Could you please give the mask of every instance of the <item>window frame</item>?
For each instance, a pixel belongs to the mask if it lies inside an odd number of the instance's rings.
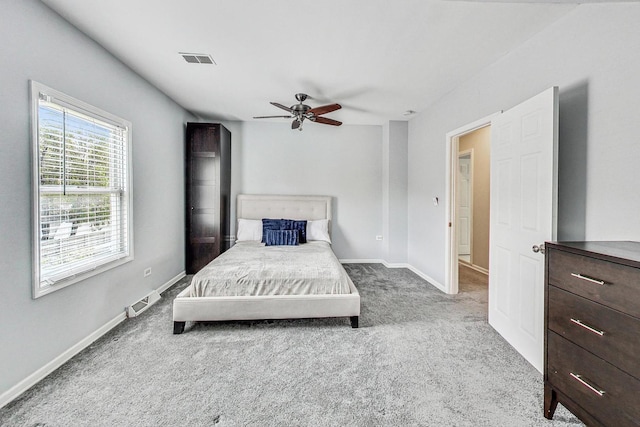
[[[126,263],[134,259],[133,212],[132,127],[131,122],[114,115],[35,81],[30,80],[31,117],[32,181],[32,213],[33,267],[32,298],[35,299],[84,280]],[[40,260],[41,256],[41,219],[40,204],[41,190],[40,179],[39,131],[40,127],[39,104],[41,94],[52,97],[65,108],[87,116],[125,129],[126,141],[126,164],[124,168],[125,178],[124,193],[121,199],[123,204],[120,216],[125,218],[127,224],[121,228],[127,232],[124,256],[114,259],[103,261],[95,267],[85,267],[82,272],[72,268],[67,269],[70,275],[49,285],[42,285]]]

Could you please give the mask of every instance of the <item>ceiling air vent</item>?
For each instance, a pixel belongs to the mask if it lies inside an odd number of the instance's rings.
[[[210,64],[214,65],[216,64],[212,57],[206,54],[188,53],[182,53],[181,51],[180,55],[184,58],[186,62],[196,64]]]

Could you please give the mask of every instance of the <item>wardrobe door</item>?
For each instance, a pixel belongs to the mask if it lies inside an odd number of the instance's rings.
[[[220,138],[220,125],[193,123],[187,123],[187,134],[185,175],[186,189],[186,274],[194,274],[220,254],[221,237],[220,232]]]
[[[230,248],[233,241],[230,225],[231,189],[231,132],[223,126],[220,126],[219,140],[220,142],[219,168],[220,194],[220,254]]]

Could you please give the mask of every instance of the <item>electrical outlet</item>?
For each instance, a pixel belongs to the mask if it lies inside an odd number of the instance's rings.
[[[377,241],[381,241],[383,240],[383,236],[381,235],[377,235],[376,238]]]
[[[144,270],[144,277],[150,276],[152,271],[151,267],[150,267]]]

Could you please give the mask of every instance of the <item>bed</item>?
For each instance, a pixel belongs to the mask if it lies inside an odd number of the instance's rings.
[[[360,314],[360,296],[353,283],[333,253],[328,242],[314,240],[297,246],[266,246],[258,241],[240,241],[196,274],[190,285],[178,294],[173,303],[174,334],[183,333],[187,321],[212,321],[349,317],[352,328],[357,328]],[[239,195],[237,199],[237,219],[242,220],[261,220],[265,218],[283,218],[321,223],[325,220],[330,234],[332,214],[332,198],[327,196]],[[269,276],[279,276],[286,281],[286,291],[268,288]],[[314,279],[318,284],[310,284]]]

